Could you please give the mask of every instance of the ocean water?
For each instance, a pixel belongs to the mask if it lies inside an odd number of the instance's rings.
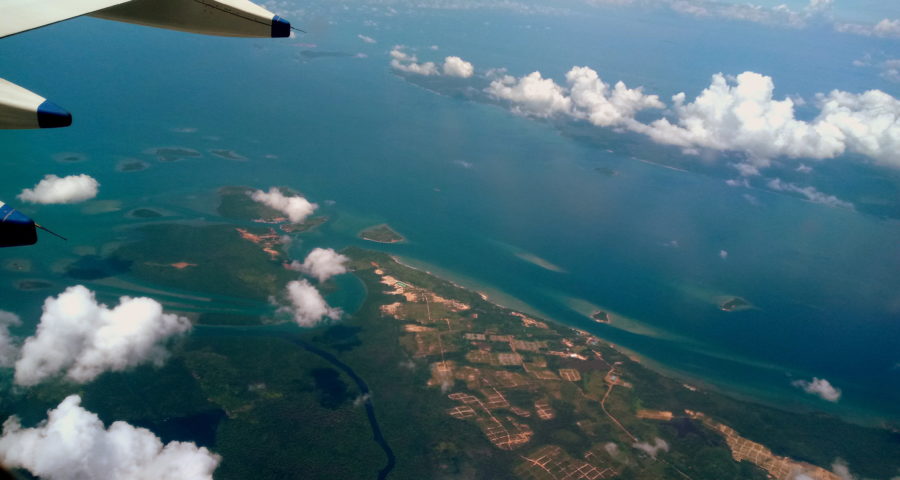
[[[425,61],[458,54],[482,69],[502,66],[517,76],[537,69],[558,79],[573,65],[591,65],[605,78],[643,86],[665,98],[681,90],[695,96],[716,72],[758,71],[774,76],[780,93],[808,97],[835,88],[857,91],[878,87],[898,96],[897,86],[848,67],[877,40],[728,23],[718,24],[615,9],[593,17],[541,17],[498,12],[425,12],[377,17],[378,27],[363,26],[366,14],[329,12],[331,25],[303,38],[279,41],[220,39],[147,29],[83,18],[3,40],[4,77],[41,93],[75,112],[75,126],[59,131],[3,132],[0,143],[0,194],[7,203],[46,174],[89,173],[102,183],[99,199],[78,206],[22,206],[22,210],[71,239],[65,243],[46,237],[35,247],[0,251],[0,268],[26,259],[33,267],[27,276],[0,270],[0,309],[17,312],[27,321],[17,332],[33,330],[44,298],[80,281],[63,276],[59,266],[86,253],[102,254],[128,238],[129,209],[153,207],[183,219],[213,218],[216,188],[226,185],[290,186],[317,202],[330,221],[294,248],[298,257],[315,246],[363,245],[395,253],[410,262],[490,294],[496,301],[587,330],[626,348],[666,371],[759,401],[794,408],[823,410],[870,422],[900,420],[900,222],[852,210],[832,208],[768,191],[728,187],[728,167],[691,173],[635,160],[614,135],[590,142],[575,138],[552,124],[517,116],[498,106],[436,94],[390,72],[387,53],[394,44],[408,44]],[[897,203],[900,181],[896,173],[872,167],[846,184],[832,180],[836,194],[871,187],[877,199]],[[844,391],[840,403],[826,403],[791,386],[793,379],[826,378]],[[410,240],[403,245],[379,246],[355,238],[359,229],[386,221]],[[197,149],[204,156],[165,164],[146,151],[166,145]],[[349,280],[329,299],[350,312],[360,301],[359,287]],[[717,302],[732,294],[748,299],[756,308],[741,312],[721,312]],[[24,277],[53,282],[50,290],[19,292],[13,285]],[[586,317],[594,307],[613,312],[613,325],[598,325]],[[123,159],[140,159],[151,167],[129,174],[115,169]],[[128,291],[105,283],[85,282],[107,299]],[[249,160],[227,161],[208,151],[229,148]],[[61,151],[82,154],[83,162],[59,161]],[[377,45],[359,42],[357,32],[376,37]],[[305,50],[336,53],[313,58],[300,54]],[[619,172],[608,177],[598,167]]]

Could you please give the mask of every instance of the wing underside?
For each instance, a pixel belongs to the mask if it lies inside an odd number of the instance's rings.
[[[0,10],[2,14],[0,21],[0,38],[20,33],[94,12],[127,2],[127,0],[0,0]]]

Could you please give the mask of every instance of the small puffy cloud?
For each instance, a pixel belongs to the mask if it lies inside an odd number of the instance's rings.
[[[435,63],[433,62],[418,63],[418,59],[415,55],[409,54],[403,51],[404,46],[395,46],[390,53],[392,59],[390,63],[391,67],[399,71],[412,74],[427,76],[439,75],[440,73]]]
[[[340,309],[330,307],[317,289],[306,280],[290,281],[287,286],[287,295],[290,305],[282,307],[278,311],[291,314],[296,323],[302,327],[312,327],[327,319],[338,320],[342,313]]]
[[[371,394],[369,393],[365,393],[367,394],[360,395],[355,398],[353,402],[353,406],[355,407],[359,407],[364,405],[368,402],[369,402],[371,398]]]
[[[648,442],[639,442],[632,445],[635,448],[644,452],[652,458],[656,458],[660,451],[669,452],[669,447],[668,443],[664,440],[658,437],[654,439],[653,445]]]
[[[619,448],[617,444],[612,442],[608,442],[603,445],[604,450],[611,456],[613,457],[617,457],[618,456],[620,452]]]
[[[795,170],[797,172],[805,174],[811,173],[813,170],[813,168],[801,163]]]
[[[814,377],[811,381],[799,380],[792,382],[792,385],[803,390],[805,392],[809,394],[816,395],[829,402],[838,402],[842,394],[841,390],[832,386],[828,380]]]
[[[729,252],[728,251],[723,249],[719,251],[719,257],[724,260],[728,258],[729,254]]]
[[[820,203],[831,207],[854,208],[853,204],[842,200],[832,195],[828,195],[817,190],[811,186],[802,187],[792,183],[785,182],[778,178],[768,181],[767,186],[772,189],[778,191],[797,193],[803,196],[809,201],[815,203]]]
[[[317,209],[318,205],[310,202],[305,198],[301,196],[286,196],[277,187],[271,187],[268,192],[259,190],[255,191],[251,194],[251,198],[255,201],[263,204],[286,215],[292,223],[301,223]]]
[[[171,442],[165,445],[149,430],[118,421],[106,428],[98,416],[80,406],[80,396],[72,395],[63,400],[58,407],[48,412],[48,418],[33,428],[23,428],[15,415],[5,421],[0,439],[0,463],[9,467],[27,469],[31,474],[48,480],[77,479],[140,480],[210,480],[221,458],[207,449],[188,442]]]
[[[84,384],[106,371],[121,371],[146,362],[161,363],[168,356],[163,344],[172,337],[188,331],[192,326],[187,318],[163,313],[161,304],[149,298],[120,297],[120,304],[112,309],[97,302],[93,292],[80,285],[69,288],[57,297],[50,297],[44,303],[42,316],[35,335],[26,339],[22,347],[19,359],[15,362],[15,383],[27,386],[34,385],[49,377],[63,374],[70,380]]]
[[[19,317],[12,313],[4,311],[0,311],[0,367],[9,367],[13,366],[15,361],[18,356],[18,347],[10,335],[9,326],[17,326],[21,324]]]
[[[472,76],[474,72],[474,68],[472,64],[464,60],[457,56],[449,56],[446,57],[442,68],[444,75],[463,78],[468,78]]]
[[[390,63],[391,67],[399,71],[412,74],[427,76],[438,76],[442,75],[447,77],[468,78],[472,77],[474,73],[474,66],[470,63],[457,56],[449,56],[445,58],[443,64],[439,65],[434,62],[429,62],[419,63],[418,56],[404,52],[406,47],[399,45],[393,48],[390,53],[392,59]],[[431,48],[431,50],[436,50],[436,48]]]
[[[83,202],[98,196],[99,182],[95,179],[85,174],[62,177],[50,174],[46,175],[33,189],[25,189],[17,196],[22,201],[39,204],[66,204]]]
[[[332,249],[315,248],[310,252],[302,263],[295,261],[288,265],[290,269],[304,273],[315,278],[321,283],[336,275],[342,274],[347,272],[347,263],[350,259]]]
[[[358,34],[357,37],[362,41],[365,43],[372,44],[377,43],[377,41],[373,38],[362,34]]]
[[[841,458],[837,458],[832,464],[832,471],[839,477],[843,480],[856,480],[857,478],[850,470],[847,462]]]

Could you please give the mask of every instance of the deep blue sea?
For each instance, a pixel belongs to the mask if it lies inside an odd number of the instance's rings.
[[[60,265],[81,255],[106,252],[127,237],[128,210],[154,207],[187,218],[213,217],[216,189],[223,185],[290,186],[319,204],[331,221],[294,248],[298,258],[311,248],[363,244],[355,234],[364,227],[385,221],[408,238],[408,244],[375,247],[489,294],[495,301],[593,332],[632,351],[661,369],[753,399],[793,408],[825,410],[865,421],[900,419],[900,221],[853,210],[828,207],[770,191],[726,186],[727,168],[685,172],[632,159],[611,134],[591,143],[567,134],[555,125],[512,114],[502,107],[434,93],[391,72],[387,53],[395,43],[415,48],[423,61],[458,54],[481,70],[503,66],[516,76],[536,70],[559,80],[572,65],[591,65],[607,80],[642,86],[665,99],[682,90],[694,97],[717,71],[736,75],[748,69],[774,76],[779,95],[812,96],[835,89],[859,92],[876,87],[900,97],[900,89],[868,71],[851,68],[851,61],[884,45],[875,40],[814,30],[796,31],[749,24],[667,17],[657,13],[612,9],[589,15],[545,16],[496,11],[340,12],[323,8],[293,22],[315,26],[308,35],[286,40],[239,40],[188,35],[82,18],[0,41],[3,77],[43,94],[75,113],[75,125],[60,131],[0,132],[0,198],[16,205],[15,195],[47,174],[89,173],[102,183],[99,198],[81,205],[21,207],[42,223],[71,237],[67,244],[45,236],[35,248],[0,250],[0,269],[14,258],[32,261],[30,277],[55,283],[51,291],[19,292],[13,284],[23,276],[0,270],[0,309],[19,313],[26,321],[19,334],[35,327],[43,298],[77,282],[60,274]],[[820,168],[856,175],[848,180],[820,177],[820,189],[859,198],[871,190],[871,202],[895,205],[900,197],[900,175],[878,167],[844,167],[839,158]],[[833,405],[790,386],[793,379],[825,378],[844,391],[840,402]],[[146,151],[170,145],[203,151],[204,157],[162,164]],[[756,307],[742,312],[720,312],[717,303],[727,296],[742,296]],[[147,161],[148,170],[128,173],[115,169],[125,158]],[[613,325],[599,325],[586,318],[597,307],[613,313]],[[208,153],[210,149],[231,149],[249,160],[232,162]],[[84,155],[81,162],[58,161],[63,151]],[[124,292],[87,282],[102,295]],[[353,295],[337,293],[332,302],[357,302]],[[355,37],[361,33],[379,40],[369,45]],[[313,58],[302,51],[335,53]],[[618,171],[610,177],[596,168]]]

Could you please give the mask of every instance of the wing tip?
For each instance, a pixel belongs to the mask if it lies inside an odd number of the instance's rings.
[[[272,38],[282,38],[289,37],[291,33],[291,27],[290,23],[286,20],[277,15],[275,15],[272,20],[271,35]]]
[[[38,106],[37,110],[38,124],[40,128],[57,128],[70,126],[72,122],[72,114],[55,104],[49,101],[45,101]]]

